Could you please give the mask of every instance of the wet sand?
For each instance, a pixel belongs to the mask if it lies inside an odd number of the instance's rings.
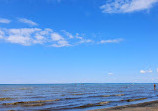
[[[109,108],[102,109],[90,110],[93,111],[158,111],[158,100],[156,101],[154,101],[142,103],[130,105],[120,106]]]

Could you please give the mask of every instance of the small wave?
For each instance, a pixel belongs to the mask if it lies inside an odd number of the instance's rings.
[[[42,103],[37,103],[33,104],[24,104],[23,106],[27,107],[40,106],[44,106],[46,104]]]
[[[0,98],[0,101],[12,100],[14,98]]]
[[[76,99],[80,99],[80,97],[76,97],[78,98],[63,98],[67,100]]]
[[[120,92],[124,92],[122,91],[117,91]]]
[[[115,96],[124,96],[126,94],[115,94],[117,95],[112,95]]]
[[[110,103],[110,101],[104,101],[102,102],[101,102],[93,104],[87,104],[80,106],[74,108],[84,108],[97,106],[102,106],[106,104]]]
[[[98,94],[95,92],[89,92],[87,93],[80,93],[83,94]]]
[[[105,97],[118,96],[124,96],[126,94],[116,94],[114,95],[103,95],[91,96],[88,97]]]
[[[135,101],[142,100],[144,100],[148,98],[139,98],[137,99],[133,99],[123,100],[129,102]]]
[[[91,97],[110,97],[112,95],[97,95],[95,96],[88,96]]]
[[[25,88],[18,88],[21,90],[31,90],[33,88],[28,87],[30,88],[23,87]]]
[[[11,90],[6,89],[5,90],[1,90],[5,92],[9,91]]]
[[[100,95],[100,97],[109,97],[113,95],[111,95]]]
[[[85,95],[83,94],[71,94],[74,95]]]
[[[125,87],[120,87],[123,88],[131,88],[128,86],[123,86]]]
[[[45,100],[31,101],[24,101],[11,103],[3,103],[3,105],[21,105],[25,104],[38,103],[44,103],[48,102],[59,101],[61,99],[57,99],[53,100]]]
[[[79,93],[75,91],[73,92],[67,92],[70,93]]]
[[[96,106],[102,106],[98,104],[99,105],[93,104],[87,104],[85,105],[84,105],[76,107],[74,108],[84,108]]]
[[[110,101],[104,101],[102,102],[97,103],[101,105],[102,105],[110,103]]]
[[[104,97],[117,96],[123,96],[123,93],[122,95],[118,94],[119,95],[103,95],[93,96],[81,97],[76,97],[72,98],[74,97],[70,98],[72,97],[68,98],[62,98],[67,100],[72,99],[78,99],[82,98],[95,97]]]
[[[95,93],[74,93],[70,95],[81,95],[92,94],[97,94]]]
[[[34,96],[30,98],[46,98],[44,96]],[[31,95],[32,96],[32,95]]]

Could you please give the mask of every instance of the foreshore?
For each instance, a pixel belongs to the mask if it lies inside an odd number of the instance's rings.
[[[90,110],[91,111],[158,111],[158,99],[157,101],[153,101],[147,102],[136,104],[128,105],[120,106],[109,108],[102,109]]]

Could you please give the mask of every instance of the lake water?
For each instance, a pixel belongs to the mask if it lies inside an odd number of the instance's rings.
[[[57,111],[55,110],[64,111],[81,111],[111,107],[123,105],[133,104],[138,103],[155,100],[158,100],[158,91],[154,90],[153,85],[153,84],[101,84],[89,83],[82,84],[84,83],[80,84],[41,84],[35,85],[37,84],[31,85],[0,85],[0,111],[6,111],[10,110],[21,111],[25,110],[32,111]]]

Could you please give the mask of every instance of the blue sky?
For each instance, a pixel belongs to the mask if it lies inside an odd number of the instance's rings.
[[[57,83],[115,83],[136,82],[140,83],[157,82],[158,80],[158,44],[157,46],[158,38],[158,0],[1,0],[0,3],[0,75],[1,73],[0,83]]]

